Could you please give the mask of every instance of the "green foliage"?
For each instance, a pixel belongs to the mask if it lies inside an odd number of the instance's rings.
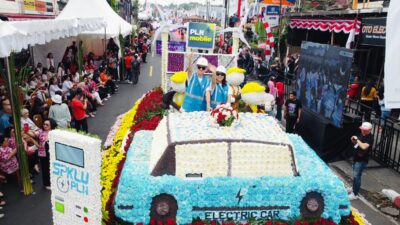
[[[19,170],[21,178],[21,182],[23,187],[23,193],[26,195],[33,193],[32,185],[30,181],[29,169],[27,155],[23,144],[21,130],[22,132],[20,120],[21,114],[20,112],[21,108],[18,99],[18,93],[17,89],[18,87],[18,83],[16,79],[16,74],[14,54],[13,52],[9,58],[9,73],[10,71],[9,77],[11,85],[8,90],[10,94],[10,101],[13,105],[12,104],[13,117],[15,129],[15,134],[17,149],[17,153],[19,161],[19,165],[20,169]]]

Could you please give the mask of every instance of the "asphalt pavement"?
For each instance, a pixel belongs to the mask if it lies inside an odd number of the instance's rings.
[[[105,106],[98,108],[96,117],[88,119],[89,132],[100,136],[104,143],[111,126],[115,121],[116,117],[128,111],[142,95],[152,88],[160,85],[161,63],[161,57],[156,55],[154,58],[149,55],[147,64],[142,63],[141,73],[138,84],[134,85],[123,82],[116,83],[119,87],[118,93],[114,94],[109,100],[105,102]],[[52,217],[50,197],[51,193],[43,188],[41,181],[41,175],[37,175],[35,178],[36,183],[34,185],[35,194],[29,196],[25,196],[20,192],[15,179],[9,179],[7,184],[0,184],[0,190],[6,195],[5,200],[7,204],[0,212],[5,214],[4,218],[0,219],[0,225],[52,225]]]

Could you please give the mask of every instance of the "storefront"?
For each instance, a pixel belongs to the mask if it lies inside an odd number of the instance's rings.
[[[362,19],[362,24],[357,47],[358,55],[357,53],[356,63],[361,71],[361,74],[365,74],[366,78],[370,80],[376,81],[377,85],[381,81],[384,75],[385,50],[386,30],[386,16],[384,17],[367,17]]]
[[[58,6],[56,0],[16,0],[14,1],[7,1],[7,7],[0,6],[0,14],[2,20],[15,21],[23,20],[46,19],[54,19],[58,12]],[[1,0],[0,0],[0,4],[3,4]]]

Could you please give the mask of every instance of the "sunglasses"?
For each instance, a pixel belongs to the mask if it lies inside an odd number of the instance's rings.
[[[219,76],[225,76],[225,74],[220,72],[216,72],[216,75]]]
[[[196,67],[200,70],[206,70],[208,68],[205,66],[198,66]]]

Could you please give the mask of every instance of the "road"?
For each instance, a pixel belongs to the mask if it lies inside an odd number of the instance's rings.
[[[128,111],[142,95],[152,88],[160,85],[161,63],[161,59],[158,55],[153,58],[148,56],[148,63],[142,65],[139,83],[135,85],[124,83],[119,83],[119,92],[111,97],[112,98],[105,102],[105,106],[99,107],[95,118],[89,118],[89,132],[95,134],[99,135],[104,142],[111,127],[115,121],[116,117]],[[0,212],[5,214],[5,218],[0,219],[0,225],[52,225],[52,218],[50,198],[50,191],[43,189],[41,181],[41,174],[35,177],[36,184],[34,184],[35,194],[25,197],[19,192],[17,184],[15,180],[11,180],[5,185],[1,185],[0,189],[6,196],[7,205]]]

